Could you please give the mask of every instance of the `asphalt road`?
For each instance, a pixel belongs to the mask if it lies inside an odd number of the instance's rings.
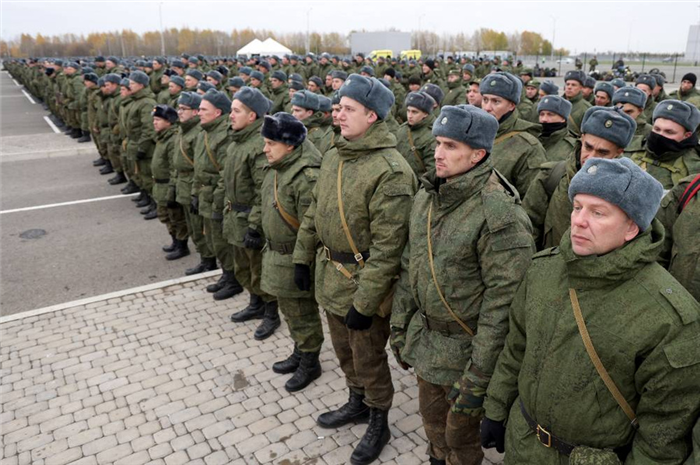
[[[56,134],[43,118],[49,114],[38,104],[32,104],[6,72],[0,74],[0,213],[0,315],[7,315],[184,276],[184,269],[196,265],[198,259],[191,244],[192,256],[173,262],[166,261],[160,248],[171,241],[164,226],[157,220],[145,221],[128,197],[121,196],[118,186],[110,186],[106,181],[111,175],[101,176],[91,163],[98,156],[92,144],[80,144],[61,134]],[[13,212],[18,209],[113,196],[120,197],[92,202]]]

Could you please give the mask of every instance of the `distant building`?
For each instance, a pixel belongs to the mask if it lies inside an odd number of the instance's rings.
[[[700,61],[700,25],[690,25],[689,30],[684,60],[696,62]]]
[[[381,32],[356,32],[351,34],[350,42],[352,54],[362,53],[366,55],[374,50],[392,50],[393,56],[398,57],[401,51],[411,49],[411,33],[385,31]]]

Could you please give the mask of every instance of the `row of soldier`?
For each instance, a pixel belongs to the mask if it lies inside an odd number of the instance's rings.
[[[683,462],[690,454],[690,431],[700,411],[697,338],[699,334],[697,227],[700,162],[697,135],[700,113],[692,103],[676,99],[659,100],[648,117],[643,114],[663,78],[641,76],[634,87],[595,89],[594,98],[610,97],[604,105],[591,106],[584,101],[585,75],[568,72],[563,98],[549,81],[533,93],[536,82],[498,71],[481,79],[469,105],[444,103],[445,90],[431,82],[420,82],[403,98],[401,125],[389,125],[397,110],[394,83],[358,74],[334,74],[330,83],[337,88],[329,102],[312,91],[294,90],[290,111],[269,116],[274,103],[253,85],[243,86],[230,98],[221,90],[186,91],[177,98],[177,110],[151,99],[141,107],[120,104],[121,159],[131,179],[149,169],[153,185],[143,188],[168,226],[180,222],[173,247],[184,246],[189,233],[203,258],[199,268],[212,269],[218,259],[225,273],[210,290],[235,296],[244,286],[251,294],[250,306],[230,318],[237,322],[263,317],[254,337],[267,338],[279,325],[278,306],[286,318],[295,347],[289,358],[273,365],[275,372],[294,374],[285,387],[294,393],[321,375],[318,357],[323,340],[318,305],[326,311],[333,346],[350,389],[348,403],[317,418],[319,426],[332,428],[369,418],[369,427],[350,458],[353,464],[373,462],[391,437],[387,417],[394,393],[385,350],[387,339],[398,362],[418,375],[420,410],[428,438],[430,463],[481,463],[481,445],[507,450],[507,463],[558,463],[566,455],[572,463]],[[584,310],[593,342],[625,401],[610,393],[592,362],[575,313]],[[122,94],[138,103],[152,81],[138,70],[119,83]],[[536,105],[539,125],[520,116],[524,97]],[[154,128],[145,158],[132,130],[140,124],[139,136]],[[694,74],[683,78],[694,86]]]

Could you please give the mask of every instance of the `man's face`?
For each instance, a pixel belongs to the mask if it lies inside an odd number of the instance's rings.
[[[525,74],[521,75],[520,76],[520,77],[523,83],[523,85],[525,85],[532,79],[529,75]]]
[[[607,106],[610,104],[611,100],[607,92],[601,91],[597,91],[595,95],[595,105],[598,106]]]
[[[116,65],[114,62],[110,61],[106,61],[105,66],[106,69],[109,70],[110,70],[116,67]]]
[[[428,114],[419,109],[412,106],[408,106],[407,109],[407,121],[410,126],[414,126],[424,120],[428,115]]]
[[[583,86],[582,91],[584,98],[588,98],[593,92],[594,89],[589,87],[584,87]]]
[[[658,85],[653,89],[652,93],[655,99],[661,92],[662,88],[660,85]]]
[[[332,120],[332,124],[337,127],[341,124],[340,123],[338,119],[338,116],[340,112],[340,106],[339,104],[336,104],[332,105],[332,114],[331,112]]]
[[[420,84],[409,84],[409,90],[412,92],[418,92],[420,89]]]
[[[572,98],[578,96],[582,91],[582,87],[581,83],[575,80],[571,79],[567,81],[566,80],[564,93],[567,98]]]
[[[152,69],[157,71],[161,69],[163,66],[158,61],[154,60],[152,63]]]
[[[130,95],[131,95],[131,90],[128,88],[124,86],[120,86],[120,94],[122,98],[124,98]]]
[[[192,90],[196,89],[197,85],[198,85],[199,81],[193,77],[189,75],[186,75],[184,79],[186,88]]]
[[[312,92],[315,93],[316,93],[319,91],[319,87],[318,86],[315,82],[309,81],[307,85],[307,89]]]
[[[338,115],[341,131],[341,135],[345,138],[350,141],[356,140],[362,137],[371,126],[378,118],[375,112],[368,109],[358,102],[347,97],[342,97],[340,104],[340,111]]]
[[[131,90],[132,93],[134,93],[138,92],[144,88],[144,85],[140,84],[130,80],[130,84],[129,86]]]
[[[332,78],[332,84],[331,82],[332,88],[335,92],[336,91],[343,85],[344,82],[345,81],[339,78]]]
[[[547,96],[546,92],[541,89],[539,89],[538,92],[539,98],[541,99]]]
[[[694,86],[692,82],[688,80],[682,80],[680,84],[680,89],[682,93],[686,93],[690,91]]]
[[[325,57],[321,57],[320,61],[321,65],[325,65],[324,66],[328,63],[328,59]]]
[[[113,94],[116,90],[118,86],[118,84],[111,82],[105,82],[105,83],[102,89],[104,94],[109,95]]]
[[[467,82],[471,81],[472,77],[472,75],[468,72],[463,72],[462,78],[464,82]]]
[[[88,80],[84,80],[84,85],[89,89],[91,89],[97,86],[96,85],[94,82]]]
[[[479,108],[481,108],[482,102],[482,97],[479,88],[479,84],[471,84],[467,92],[467,100],[469,104]]]
[[[76,70],[76,69],[71,67],[67,67],[63,69],[66,75],[71,75],[75,74]]]
[[[265,142],[263,150],[266,156],[267,160],[269,164],[273,164],[279,161],[294,150],[294,146],[288,145],[281,142],[275,141],[265,138],[264,137],[264,142]]]
[[[171,81],[168,85],[168,87],[170,95],[174,95],[181,91],[182,88],[178,85],[172,82]]]
[[[182,77],[184,74],[184,69],[179,67],[172,67],[172,69],[178,76]]]
[[[170,76],[163,74],[160,79],[161,84],[165,85],[169,84],[170,80]]]
[[[458,81],[461,79],[459,75],[451,74],[449,75],[448,76],[448,82],[453,83]]]
[[[222,111],[206,100],[202,100],[200,104],[199,114],[202,125],[213,121],[221,115]]]
[[[326,88],[332,87],[332,76],[330,75],[326,75],[324,85],[325,83]]]
[[[526,96],[530,99],[534,99],[538,94],[538,90],[536,87],[530,86],[526,86],[525,89]]]
[[[284,82],[276,78],[271,78],[271,80],[270,81],[273,89],[277,89],[278,88],[284,84]]]
[[[643,113],[643,108],[638,107],[630,103],[618,103],[617,106],[623,110],[623,112],[630,116],[632,118],[636,120],[639,115]]]
[[[482,109],[493,116],[498,120],[507,113],[514,110],[516,106],[514,103],[502,97],[491,94],[482,94]]]
[[[187,106],[183,105],[178,105],[177,110],[179,120],[181,123],[185,123],[199,114],[197,109],[193,109]]]
[[[652,131],[669,139],[679,142],[691,136],[692,132],[687,131],[684,127],[672,120],[664,118],[657,118],[653,124]]]
[[[539,112],[539,123],[562,123],[566,121],[562,116],[556,113],[547,110],[543,110]]]
[[[450,179],[466,172],[473,168],[476,164],[486,153],[484,149],[477,150],[473,149],[465,143],[439,135],[436,139],[436,145],[434,157],[436,164],[436,175],[441,178]]]
[[[428,66],[424,64],[422,67],[423,74],[428,75],[432,71],[429,66]]]
[[[253,78],[251,78],[250,81],[251,86],[258,88],[262,85],[262,83],[259,79]]]
[[[244,73],[239,73],[239,78],[240,76],[246,84],[250,79],[250,76],[248,74]]]
[[[171,127],[171,123],[165,119],[158,117],[154,117],[153,120],[153,125],[156,132],[160,132],[167,129]]]
[[[231,127],[234,131],[238,131],[246,127],[255,121],[257,115],[252,111],[238,99],[234,99],[231,105],[230,119]]]
[[[615,205],[597,197],[587,194],[577,194],[574,198],[571,216],[571,229],[570,234],[573,252],[579,256],[604,255],[620,247],[638,235],[639,227],[629,218],[625,212]]]
[[[643,91],[647,96],[649,98],[647,99],[652,98],[652,90],[649,86],[645,84],[640,83],[636,85],[636,87]]]
[[[205,80],[215,86],[218,86],[219,82],[217,80],[210,76],[206,76]]]
[[[292,114],[297,120],[302,121],[312,116],[314,112],[313,110],[307,109],[299,106],[293,105],[292,108]]]
[[[582,134],[581,139],[581,147],[580,162],[582,166],[588,158],[597,158],[612,159],[617,157],[623,153],[624,147],[620,148],[615,144],[603,138],[590,134]]]

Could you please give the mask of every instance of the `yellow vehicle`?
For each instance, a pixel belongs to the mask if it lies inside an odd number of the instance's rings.
[[[400,52],[400,59],[403,60],[418,60],[422,57],[422,52],[419,50],[405,50]]]
[[[370,58],[375,61],[378,57],[389,58],[393,57],[393,51],[391,50],[374,50],[369,53],[368,58]]]

